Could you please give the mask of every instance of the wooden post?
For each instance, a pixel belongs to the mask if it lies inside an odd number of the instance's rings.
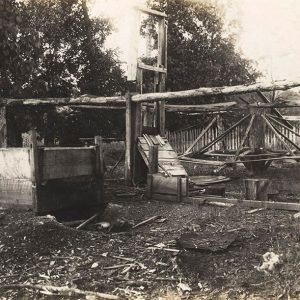
[[[131,185],[132,183],[132,174],[133,170],[132,169],[133,154],[132,143],[132,114],[132,106],[131,99],[132,97],[130,93],[127,93],[126,98],[126,112],[125,116],[126,126],[126,131],[125,152],[125,181],[127,185]]]
[[[251,178],[247,179],[244,179],[245,193],[245,198],[248,200],[254,200],[267,201],[268,199],[268,192],[269,180],[267,179],[256,179]]]
[[[32,195],[33,209],[36,214],[39,212],[40,205],[39,201],[42,199],[39,199],[40,189],[40,176],[39,171],[38,156],[37,141],[36,134],[36,130],[34,129],[29,132],[30,136],[30,161],[31,171],[32,191]]]
[[[177,178],[177,198],[178,202],[181,202],[182,198],[182,181],[180,176],[178,177]]]
[[[167,66],[167,39],[166,22],[165,18],[160,18],[158,24],[158,62],[157,60],[158,68],[162,66],[166,68]],[[159,101],[158,104],[158,125],[159,133],[161,136],[165,136],[165,101]],[[157,74],[158,78],[158,92],[165,92],[165,88],[166,74],[164,73],[159,73],[161,74]]]
[[[0,107],[0,148],[4,148],[7,147],[7,135],[6,112],[6,107],[4,106],[2,107]]]
[[[95,165],[96,181],[97,183],[96,188],[97,202],[99,203],[103,202],[104,198],[104,161],[103,154],[102,139],[100,136],[96,136],[95,139]]]
[[[133,103],[131,100],[132,95],[129,92],[126,97],[126,139],[125,162],[125,180],[127,185],[132,185],[133,181],[140,178],[141,174],[141,158],[138,151],[137,144],[138,137],[142,135],[142,116],[141,103]]]
[[[252,152],[255,153],[265,148],[266,128],[266,124],[263,118],[264,113],[265,115],[264,109],[253,107],[250,108],[250,113],[255,116],[255,118],[251,127],[249,141]]]
[[[148,174],[147,177],[147,195],[148,199],[151,199],[152,198],[153,190],[153,176],[152,174]]]
[[[154,174],[158,173],[158,145],[150,145],[149,148],[149,174]]]

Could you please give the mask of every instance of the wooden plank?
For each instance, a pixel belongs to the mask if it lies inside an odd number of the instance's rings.
[[[162,159],[164,159],[177,158],[177,154],[173,151],[164,150],[160,150],[158,153],[158,156],[159,160]],[[144,151],[147,156],[148,158],[149,156],[149,151]]]
[[[178,112],[215,112],[231,110],[237,106],[237,104],[234,100],[230,102],[218,103],[209,104],[191,105],[173,105],[167,104],[165,108],[167,110],[165,111]]]
[[[293,153],[291,149],[288,144],[287,144],[279,133],[274,129],[272,125],[267,119],[265,116],[262,116],[262,117],[265,121],[267,125],[275,135],[285,147],[292,156],[293,154]]]
[[[189,197],[191,202],[194,199],[204,203],[212,202],[229,203],[238,205],[244,207],[274,209],[293,211],[300,211],[300,203],[277,202],[269,201],[246,200],[232,199],[220,197],[206,196],[202,196],[204,197]]]
[[[300,80],[290,81],[283,80],[270,83],[263,82],[250,85],[229,86],[217,87],[204,87],[196,89],[181,91],[172,92],[156,93],[152,93],[137,95],[133,96],[132,101],[137,102],[151,102],[161,100],[169,100],[184,99],[188,99],[192,97],[198,97],[199,101],[202,101],[201,96],[231,95],[248,93],[261,91],[286,90],[295,87],[300,86]],[[298,103],[299,106],[299,100]]]
[[[35,213],[38,213],[40,208],[42,205],[42,200],[40,197],[40,175],[39,162],[39,158],[37,144],[37,135],[36,130],[31,130],[29,134],[30,138],[30,165],[31,171],[32,193],[32,201],[33,209]]]
[[[221,134],[215,139],[209,143],[197,152],[197,153],[201,154],[205,152],[215,144],[226,136],[234,129],[238,126],[244,121],[250,117],[250,115],[247,115],[233,125],[223,133]]]
[[[8,178],[14,179],[12,178],[21,179],[31,179],[31,174],[29,154],[29,148],[0,148],[0,178],[5,178],[10,179]]]
[[[159,67],[155,66],[147,65],[143,63],[138,63],[137,66],[139,69],[153,71],[153,72],[166,73],[167,71],[167,69],[163,67]]]
[[[44,148],[41,154],[42,158],[41,175],[43,180],[55,179],[73,177],[77,176],[94,175],[94,152],[93,148],[82,147],[78,149],[62,148]]]
[[[99,204],[104,202],[104,165],[103,148],[102,139],[100,136],[96,136],[95,139],[95,167],[96,191],[96,195],[97,201]]]
[[[0,107],[0,148],[8,147],[7,146],[7,124],[6,111],[6,107]]]
[[[139,6],[135,8],[139,10],[143,13],[144,13],[155,16],[159,17],[163,17],[164,18],[168,16],[163,12],[162,12],[155,10],[149,8],[144,6]]]
[[[162,194],[177,195],[178,191],[178,186],[179,180],[178,182],[178,177],[165,177],[161,175],[157,174],[152,175],[153,179],[152,186],[153,192],[151,193],[156,194]],[[186,177],[185,178],[181,178],[180,182],[181,184],[181,188],[180,188],[182,197],[187,196],[188,192],[188,186],[187,188],[188,181]]]
[[[174,151],[172,147],[168,144],[163,146],[158,146],[159,151],[165,150],[168,151]],[[139,141],[141,149],[143,149],[145,151],[149,151],[149,147],[147,143],[140,143]]]
[[[32,198],[32,184],[31,179],[16,179],[0,178],[0,206],[13,207],[31,207],[31,209],[33,205]]]
[[[149,148],[149,174],[154,174],[158,172],[158,146],[156,145],[151,145]]]
[[[217,160],[211,161],[213,160],[196,159],[186,157],[182,157],[181,156],[180,161],[188,163],[199,164],[205,165],[222,166],[224,165],[224,162],[220,161],[215,161]]]
[[[197,138],[192,144],[184,153],[183,155],[187,155],[187,154],[191,153],[191,151],[194,147],[205,134],[212,126],[217,120],[217,117],[215,117],[208,125],[207,127],[203,129],[203,130]]]

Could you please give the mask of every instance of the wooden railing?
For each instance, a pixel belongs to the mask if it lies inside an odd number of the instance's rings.
[[[185,130],[173,131],[175,132],[166,131],[166,136],[174,150],[179,154],[184,153],[193,142],[200,134],[203,129],[202,127],[198,127]],[[247,125],[240,126],[231,131],[225,138],[211,148],[210,150],[221,150],[219,149],[233,150],[237,149],[240,144],[245,132],[247,126]],[[284,146],[271,130],[268,128],[266,128],[266,148],[274,150],[287,150]],[[211,141],[218,136],[218,127],[211,127],[205,134],[201,140],[197,143],[193,149],[193,151],[197,151],[201,149],[206,144]],[[300,138],[293,133],[286,129],[282,127],[276,126],[284,135],[288,137],[291,141],[300,146]],[[293,122],[293,131],[300,134],[300,122]],[[291,148],[295,148],[292,145]]]

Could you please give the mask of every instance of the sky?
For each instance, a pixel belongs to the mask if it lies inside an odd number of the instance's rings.
[[[300,0],[219,0],[228,7],[227,20],[237,19],[240,25],[238,46],[246,57],[252,59],[257,62],[258,69],[264,73],[266,80],[273,80],[292,79],[300,76]],[[92,15],[97,16],[110,16],[117,31],[110,36],[107,42],[107,47],[119,47],[121,60],[126,61],[129,48],[128,42],[131,34],[129,23],[132,18],[133,7],[138,4],[143,4],[145,0],[92,0],[91,7]]]

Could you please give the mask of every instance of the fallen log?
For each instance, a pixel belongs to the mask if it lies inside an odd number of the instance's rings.
[[[60,286],[42,285],[36,284],[38,285],[30,284],[8,284],[6,285],[0,285],[0,290],[7,289],[20,289],[25,288],[43,290],[48,292],[52,292],[60,295],[64,295],[69,296],[73,294],[74,295],[78,295],[93,296],[99,299],[116,300],[120,299],[118,296],[102,293],[90,291],[82,290],[75,288],[70,288],[66,286]]]

